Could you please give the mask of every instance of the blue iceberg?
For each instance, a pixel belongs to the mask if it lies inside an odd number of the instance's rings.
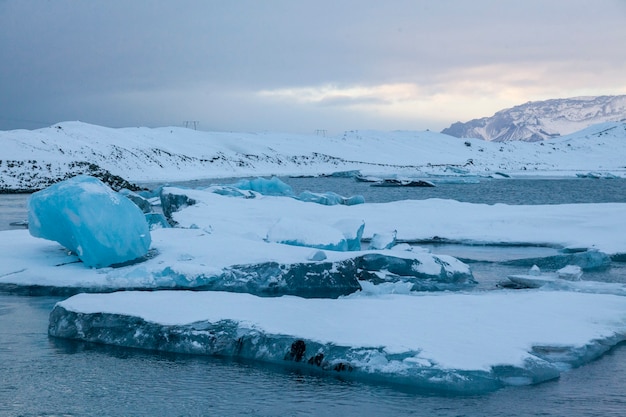
[[[237,197],[252,198],[254,194],[245,194],[240,191],[254,192],[268,196],[280,196],[289,197],[306,202],[311,202],[324,205],[349,205],[363,204],[365,201],[363,196],[359,195],[348,197],[344,197],[334,192],[316,193],[307,190],[296,196],[291,186],[285,183],[275,176],[270,179],[260,177],[252,180],[242,180],[234,184],[227,186],[221,186],[213,187],[212,191],[219,194]]]
[[[125,197],[115,192],[99,180],[93,177],[80,175],[53,185],[32,195],[28,204],[29,231],[32,236],[55,241],[75,253],[85,265],[98,268],[128,262],[146,255],[151,243],[149,227],[144,214],[139,207]]]
[[[293,197],[294,193],[292,188],[277,177],[272,177],[270,180],[260,177],[252,180],[242,180],[234,184],[233,187],[243,190],[254,191],[264,195],[273,196],[289,196]]]

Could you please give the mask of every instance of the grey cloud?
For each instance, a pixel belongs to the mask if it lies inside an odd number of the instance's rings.
[[[195,96],[187,101],[219,108],[219,96],[237,100],[242,92],[329,84],[364,85],[405,82],[427,86],[434,82],[442,83],[467,67],[498,64],[539,65],[548,61],[571,62],[572,66],[587,65],[590,71],[599,66],[625,67],[626,52],[615,43],[626,36],[626,6],[622,0],[595,1],[593,8],[584,0],[506,2],[491,0],[394,1],[384,2],[370,0],[297,2],[292,0],[184,1],[145,0],[71,1],[8,0],[0,2],[0,80],[3,89],[0,98],[0,129],[20,126],[6,119],[82,119],[95,122],[103,120],[111,124],[166,123],[178,118],[185,92]],[[174,102],[162,101],[158,109],[148,101],[143,108],[132,108],[122,97],[164,91],[179,91]],[[264,113],[263,125],[272,118],[278,128],[285,107],[272,106],[277,114],[250,107],[246,123],[257,113]],[[337,107],[355,101],[336,96],[321,103]],[[250,106],[257,100],[248,98]],[[204,94],[204,101],[195,98]]]

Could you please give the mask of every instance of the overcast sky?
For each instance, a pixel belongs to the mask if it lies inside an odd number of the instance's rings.
[[[90,0],[0,0],[0,129],[37,128],[72,119],[112,127],[181,125],[185,121],[199,121],[199,130],[312,132],[320,128],[335,133],[352,129],[408,130],[440,130],[452,123],[490,115],[499,110],[529,101],[587,95],[626,94],[626,0],[283,0]]]

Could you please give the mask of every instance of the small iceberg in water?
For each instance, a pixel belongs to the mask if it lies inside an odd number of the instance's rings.
[[[537,265],[533,265],[527,274],[514,274],[507,277],[513,283],[526,288],[538,288],[550,283],[556,283],[560,281],[580,281],[583,274],[583,271],[581,267],[576,265],[568,265],[552,273],[543,273]]]

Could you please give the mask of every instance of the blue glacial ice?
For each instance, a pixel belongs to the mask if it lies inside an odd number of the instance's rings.
[[[241,180],[231,186],[243,190],[254,191],[264,195],[273,196],[289,196],[293,197],[294,193],[292,188],[277,177],[272,177],[270,180],[261,177],[251,180]]]
[[[255,192],[263,195],[272,196],[280,196],[291,197],[304,202],[311,202],[324,205],[350,205],[363,204],[365,201],[363,196],[357,195],[349,197],[344,197],[333,192],[317,193],[309,191],[304,191],[298,195],[295,195],[293,188],[276,177],[269,179],[260,177],[252,180],[242,180],[229,186],[213,187],[212,191],[224,195],[243,197],[250,198],[250,195],[242,193],[241,191]]]
[[[145,218],[148,223],[151,231],[157,228],[167,228],[171,227],[167,219],[163,214],[159,213],[151,212],[153,213],[145,213]]]
[[[99,180],[93,177],[81,175],[53,185],[32,195],[28,203],[29,230],[32,236],[55,241],[76,254],[86,266],[99,268],[135,260],[146,255],[151,243],[149,227],[143,212],[133,202],[112,190]]]

